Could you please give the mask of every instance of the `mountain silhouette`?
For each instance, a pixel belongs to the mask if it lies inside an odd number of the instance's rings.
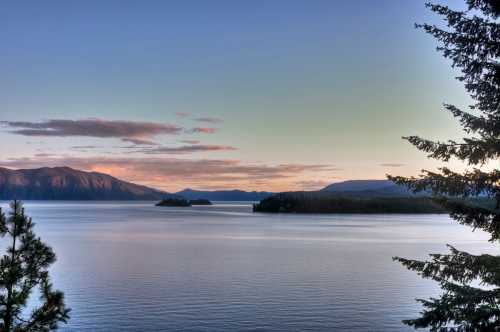
[[[77,170],[67,167],[56,167],[52,168],[44,167],[45,168],[12,170],[5,168],[0,168],[0,199],[5,200],[17,199],[28,200],[157,200],[173,195],[158,190],[120,180],[109,175],[96,172],[88,172]]]

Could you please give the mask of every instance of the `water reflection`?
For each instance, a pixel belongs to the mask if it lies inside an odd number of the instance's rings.
[[[185,330],[189,331],[254,330],[288,331],[293,330],[316,330],[401,331],[409,328],[400,324],[401,319],[414,316],[421,308],[413,299],[434,294],[439,290],[434,283],[422,279],[390,260],[392,256],[423,257],[430,252],[443,252],[445,242],[471,252],[493,251],[494,247],[487,243],[487,235],[456,224],[444,215],[283,215],[252,214],[250,204],[227,204],[190,208],[168,208],[154,207],[151,202],[116,203],[52,202],[28,202],[25,207],[37,224],[37,231],[57,252],[59,259],[53,270],[56,287],[65,291],[68,305],[73,308],[71,322],[63,331],[136,331]]]

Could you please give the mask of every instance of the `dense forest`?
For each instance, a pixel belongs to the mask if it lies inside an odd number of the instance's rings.
[[[428,197],[353,197],[341,196],[324,192],[289,192],[277,194],[263,200],[259,204],[254,204],[253,209],[254,212],[288,213],[444,213],[445,209]]]

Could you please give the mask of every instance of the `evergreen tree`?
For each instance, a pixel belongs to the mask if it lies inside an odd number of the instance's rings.
[[[8,217],[0,211],[0,236],[7,236],[8,240],[7,252],[0,260],[0,331],[7,332],[49,331],[57,329],[58,322],[67,322],[69,310],[65,308],[63,292],[53,290],[49,278],[48,267],[55,261],[56,257],[52,249],[46,245],[37,237],[33,231],[34,224],[31,219],[24,214],[24,209],[20,201],[13,201],[11,205],[11,211]],[[23,314],[22,310],[26,307],[29,296],[37,286],[39,289],[41,305],[33,310],[30,314]]]
[[[500,173],[499,169],[500,137],[500,0],[465,0],[469,8],[465,11],[455,11],[444,5],[428,3],[427,7],[444,18],[448,27],[443,29],[434,25],[425,24],[417,26],[436,38],[440,44],[437,49],[462,73],[456,78],[463,83],[474,102],[466,112],[448,103],[444,105],[460,122],[466,134],[462,141],[433,142],[416,136],[404,137],[419,149],[428,153],[429,157],[445,161],[453,157],[468,163],[471,169],[460,174],[445,167],[436,172],[425,171],[418,177],[388,177],[396,182],[410,187],[415,191],[430,190],[455,220],[462,224],[483,230],[491,234],[491,242],[500,240]],[[500,331],[500,256],[486,255],[473,255],[450,246],[449,254],[432,254],[427,262],[395,257],[408,269],[416,271],[423,277],[438,281],[444,293],[439,297],[420,301],[424,308],[419,318],[403,322],[416,328],[429,328],[433,331]],[[457,197],[464,198],[478,195],[486,195],[495,203],[490,206],[478,206]]]

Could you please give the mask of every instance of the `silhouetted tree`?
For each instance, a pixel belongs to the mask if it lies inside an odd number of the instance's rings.
[[[67,322],[69,310],[65,307],[63,292],[53,290],[49,278],[48,267],[55,261],[56,257],[52,249],[46,245],[37,237],[33,231],[34,222],[24,214],[24,209],[20,201],[13,201],[11,205],[11,211],[8,217],[0,210],[0,236],[8,238],[7,252],[0,260],[0,331],[10,332],[47,331],[58,329],[58,322]],[[37,286],[39,290],[41,304],[29,314],[22,314],[26,307],[29,296]]]
[[[498,241],[500,237],[500,173],[498,169],[500,149],[500,0],[466,0],[468,11],[455,11],[446,6],[437,4],[426,4],[430,9],[443,17],[448,27],[443,29],[433,25],[425,24],[417,26],[433,36],[440,42],[438,49],[444,56],[452,61],[452,66],[461,70],[458,80],[464,83],[466,89],[474,101],[468,112],[446,103],[445,108],[458,118],[467,136],[461,141],[436,142],[413,136],[405,138],[419,149],[428,153],[429,157],[446,161],[453,157],[468,163],[472,168],[460,174],[444,167],[437,172],[424,171],[418,178],[388,177],[398,183],[406,185],[416,191],[431,190],[439,201],[459,223],[484,230],[492,235],[490,241]],[[473,255],[450,246],[450,254],[432,254],[429,261],[412,260],[396,257],[395,259],[411,270],[417,271],[423,278],[430,278],[440,283],[443,292],[440,297],[420,301],[424,307],[421,317],[403,322],[417,328],[429,328],[433,331],[500,331],[500,256],[484,255]],[[471,205],[465,200],[454,199],[450,196],[467,197],[485,194],[496,202],[489,207]],[[490,171],[484,171],[486,163],[494,168]]]

